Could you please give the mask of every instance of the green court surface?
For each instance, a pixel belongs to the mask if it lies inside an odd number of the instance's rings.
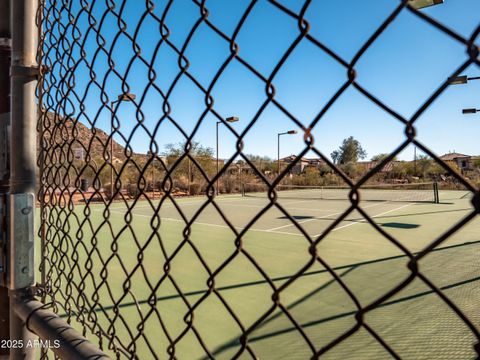
[[[309,359],[312,354],[311,346],[318,350],[356,326],[356,307],[353,300],[322,264],[312,261],[311,242],[276,206],[268,208],[269,200],[259,197],[220,196],[215,199],[215,206],[202,197],[149,202],[114,203],[108,208],[95,203],[87,207],[76,205],[73,214],[54,208],[49,210],[52,217],[47,257],[52,277],[62,279],[56,300],[63,304],[71,301],[85,305],[83,310],[72,304],[73,317],[91,325],[94,332],[115,333],[115,347],[125,355],[135,350],[139,359],[169,358],[167,350],[171,345],[177,359],[209,359],[201,343],[215,359],[230,359],[243,349],[238,337],[247,330],[248,348],[243,350],[240,359],[250,359],[249,349],[260,359]],[[409,277],[408,258],[400,249],[371,226],[357,211],[353,211],[326,236],[321,234],[351,205],[347,200],[281,199],[277,201],[297,222],[314,241],[322,236],[315,251],[353,293],[361,306],[367,306]],[[363,320],[403,359],[473,359],[475,337],[463,322],[436,293],[417,277],[402,290],[365,315]],[[366,201],[360,204],[380,228],[413,253],[421,251],[460,220],[473,211],[469,198],[461,191],[440,191],[440,202]],[[475,218],[418,262],[420,271],[460,308],[476,327],[480,329],[480,314],[478,310],[480,267],[480,221]],[[323,356],[328,359],[387,359],[392,357],[362,325],[354,334]],[[287,283],[294,275],[297,279],[281,290],[277,302],[272,301],[273,290]],[[263,215],[252,223],[257,214],[266,209]],[[105,346],[110,342],[105,334],[102,338]],[[142,330],[136,339],[130,334]],[[262,318],[253,331],[248,329]],[[95,336],[87,332],[90,339],[96,341]],[[297,330],[300,324],[304,335]]]

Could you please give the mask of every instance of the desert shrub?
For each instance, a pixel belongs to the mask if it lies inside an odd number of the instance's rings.
[[[200,182],[192,182],[190,185],[190,195],[197,195],[201,194],[204,187]]]
[[[188,179],[186,176],[179,176],[178,178],[174,179],[174,187],[180,191],[184,192],[188,192],[189,188],[189,184]],[[191,189],[191,185],[190,183],[190,187]]]
[[[229,193],[233,193],[241,191],[240,190],[240,184],[239,180],[236,176],[232,175],[226,175],[221,178],[220,184],[220,188],[221,192]]]
[[[137,185],[135,184],[129,183],[126,188],[127,190],[128,195],[132,197],[136,197],[139,196],[140,192]]]

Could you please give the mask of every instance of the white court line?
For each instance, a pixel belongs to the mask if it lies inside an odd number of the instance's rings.
[[[309,200],[295,201],[284,204],[280,204],[289,210],[315,211],[316,212],[324,212],[335,211],[332,209],[321,209],[293,207],[287,206],[290,204],[294,204],[308,202],[312,203],[312,199]],[[261,205],[249,204],[251,205],[243,204],[239,204],[235,202],[235,207],[258,208],[264,208],[268,205]],[[193,201],[191,202],[178,202],[177,205],[181,207],[181,206],[186,205],[195,205],[203,202],[200,201]],[[138,209],[150,209],[154,210],[157,208],[153,208],[149,205],[143,205],[141,206],[134,206],[131,210]],[[171,201],[163,204],[161,208],[166,207],[168,208],[175,207]],[[226,199],[223,201],[221,201],[221,204],[228,204],[229,201],[234,200],[240,200],[237,198],[232,199]],[[117,207],[109,207],[112,209],[127,209],[119,206]],[[274,205],[272,208],[276,208]]]
[[[231,229],[229,226],[225,225],[220,225],[208,223],[204,223],[195,221],[194,224],[205,225],[216,227],[228,228]],[[160,216],[160,221],[165,220],[178,222],[187,223],[182,219],[180,219],[165,217]],[[148,215],[136,213],[131,213],[134,217],[136,216],[143,217],[151,219],[155,215]],[[110,212],[116,214],[121,215],[125,215],[125,212],[122,212],[114,210],[110,210]],[[94,211],[102,211],[100,210],[94,209],[96,210]]]
[[[277,231],[271,231],[260,229],[251,228],[247,231],[262,232],[266,232],[276,234],[282,234],[287,235],[300,236],[304,237],[304,234],[299,234],[287,232]],[[198,225],[209,226],[214,227],[232,229],[229,226],[195,221],[192,225]],[[169,221],[180,222],[186,224],[186,223],[183,219],[179,219],[166,217],[160,217],[160,221],[165,220]],[[143,214],[133,213],[133,216],[145,217],[151,219],[153,215],[147,215]],[[120,215],[124,215],[126,213],[120,211],[110,210],[111,213]],[[245,229],[244,227],[233,227],[238,231]],[[102,211],[98,209],[94,209],[94,211]]]
[[[357,221],[352,221],[354,222],[338,227],[336,227],[332,230],[330,231],[332,232],[351,226],[367,222],[366,218],[361,220]],[[373,215],[375,216],[370,216],[370,218],[374,218],[402,209],[412,205],[414,203],[408,203],[410,204],[403,205],[397,208],[389,210],[390,211],[383,212],[379,214]],[[314,238],[319,236],[323,233],[318,233],[320,234],[313,235]]]
[[[331,209],[314,209],[308,208],[292,207],[286,206],[288,205],[283,205],[283,207],[285,207],[289,210],[297,210],[308,211],[323,212],[327,212],[334,211]],[[264,208],[267,206],[265,205],[253,205],[239,204],[235,204],[235,207],[257,208]],[[270,207],[273,208],[274,208],[278,210],[279,209],[274,206]]]
[[[259,229],[251,228],[247,231],[264,232],[272,234],[279,234],[286,235],[303,237],[304,238],[303,234],[280,231],[276,231],[271,229]],[[409,203],[393,209],[371,216],[371,218],[375,218],[407,207],[413,205],[413,203]],[[231,230],[230,226],[195,221],[192,225],[198,225],[215,227],[220,228],[226,228]],[[368,221],[364,219],[359,221],[358,221],[338,227],[334,228],[331,232],[332,232],[351,226]],[[185,223],[183,219],[170,218],[166,217],[161,217],[160,220],[164,220]],[[339,212],[333,214],[327,215],[323,217],[318,217],[314,219],[309,219],[298,223],[316,220],[343,213],[344,212]],[[131,213],[135,216],[143,217],[151,219],[153,215],[148,215],[135,213]],[[125,212],[119,212],[121,211],[110,210],[110,212],[116,214],[124,216]],[[380,204],[376,204],[367,207],[363,207],[363,209],[370,208],[387,203],[381,203]],[[321,235],[324,232],[314,235],[310,235],[311,238],[315,238]],[[245,229],[244,227],[233,227],[238,231]],[[92,210],[99,212],[103,212],[103,210],[97,209]],[[293,224],[289,224],[288,226],[293,226]]]
[[[195,201],[178,201],[178,198],[175,203],[180,206],[184,205],[188,205],[202,203],[206,202],[206,200],[203,200],[199,199]],[[237,198],[231,197],[233,198],[225,198],[217,199],[216,201],[222,200],[222,203],[226,201],[236,200],[240,200],[242,199],[241,197]],[[162,206],[174,206],[173,202],[169,199],[167,200],[169,201],[164,202]],[[136,209],[149,208],[153,208],[149,205],[145,205],[137,206],[137,205],[133,207]],[[110,208],[117,209],[122,209],[124,204],[122,202],[121,206],[114,207],[110,207]],[[157,200],[152,200],[153,204],[157,203],[158,204]],[[146,200],[141,201],[145,203]]]
[[[256,229],[252,228],[248,230],[251,231],[273,233],[283,234],[304,237],[304,235],[295,233],[268,230]],[[413,205],[413,203],[409,203],[398,207],[369,217],[374,218],[379,217],[395,211],[397,211],[407,207]],[[367,219],[362,220],[358,221],[338,227],[334,228],[331,232],[332,232],[351,226],[367,222]],[[193,222],[195,224],[232,229],[228,226],[224,225],[220,225],[208,223],[198,222]],[[183,220],[173,218],[162,218],[162,220],[167,220],[186,223]],[[321,233],[314,235],[310,235],[310,237],[315,238],[321,235]],[[151,216],[139,214],[137,215],[151,218]],[[367,207],[362,208],[369,208],[373,207],[379,204],[377,204]],[[238,230],[242,230],[245,228],[239,227],[240,228],[234,227]]]
[[[337,215],[342,214],[346,211],[344,210],[342,211],[333,213],[325,215],[326,216],[317,217],[301,221],[298,221],[297,224],[302,224],[308,222],[326,218]],[[286,225],[280,226],[266,230],[267,231],[276,231],[276,230],[292,226],[295,226],[294,222]],[[389,202],[382,202],[369,206],[363,207],[364,209],[369,208],[381,205],[387,204]]]

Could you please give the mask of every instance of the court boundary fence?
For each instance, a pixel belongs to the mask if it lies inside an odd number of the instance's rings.
[[[398,0],[394,9],[349,61],[312,35],[306,14],[311,1],[305,0],[297,12],[273,0],[266,1],[271,8],[297,24],[298,34],[276,61],[272,71],[266,75],[243,57],[236,38],[259,2],[253,1],[247,6],[232,34],[227,34],[209,17],[208,1],[191,0],[198,11],[198,18],[189,31],[181,48],[170,39],[171,30],[167,19],[172,7],[170,1],[159,15],[152,1],[146,1],[142,21],[147,17],[158,25],[158,42],[155,48],[166,47],[178,57],[178,74],[165,92],[155,84],[156,73],[154,61],[144,58],[136,39],[142,24],[132,33],[125,24],[125,1],[105,1],[106,8],[99,18],[94,13],[93,4],[88,1],[34,0],[0,0],[0,142],[3,152],[0,156],[2,227],[1,267],[0,320],[10,326],[0,326],[0,334],[13,340],[32,341],[38,336],[45,340],[60,341],[60,347],[51,348],[57,356],[69,359],[86,358],[97,359],[108,358],[102,350],[113,352],[117,358],[136,358],[137,341],[144,341],[153,357],[158,357],[150,344],[155,340],[144,331],[146,319],[131,329],[122,314],[121,301],[131,294],[132,273],[125,273],[121,299],[112,299],[113,314],[107,327],[101,324],[94,311],[102,306],[98,288],[109,289],[107,262],[112,259],[124,264],[118,252],[119,235],[112,234],[112,248],[107,260],[101,259],[102,270],[97,278],[93,276],[91,263],[80,264],[76,247],[86,245],[70,234],[72,223],[81,222],[75,212],[75,197],[81,197],[88,216],[93,195],[100,198],[105,211],[102,226],[110,227],[110,207],[116,200],[126,204],[128,209],[124,224],[141,251],[137,268],[148,274],[140,259],[150,243],[158,239],[160,220],[156,214],[152,219],[152,235],[143,245],[136,240],[131,223],[131,213],[137,201],[142,197],[155,209],[148,192],[147,177],[151,168],[162,172],[160,206],[166,201],[175,204],[184,222],[183,239],[172,254],[165,255],[164,275],[152,288],[152,297],[148,299],[148,316],[158,320],[167,339],[166,354],[175,360],[177,344],[190,332],[194,335],[207,358],[215,358],[196,326],[193,314],[209,296],[216,296],[241,330],[235,359],[245,354],[255,358],[255,351],[248,341],[252,334],[274,311],[280,310],[290,321],[315,360],[363,328],[392,358],[400,359],[401,355],[365,320],[366,314],[380,306],[418,279],[450,308],[466,326],[476,340],[473,351],[480,355],[480,330],[445,293],[420,271],[418,263],[480,213],[480,195],[479,190],[417,139],[415,123],[449,85],[449,78],[459,75],[472,64],[480,67],[478,39],[480,24],[468,39],[414,7],[408,0]],[[472,194],[472,211],[418,253],[413,253],[378,225],[361,206],[361,190],[364,185],[409,145],[415,146],[433,159],[447,173]],[[362,86],[357,79],[356,66],[363,55],[403,11],[407,11],[446,37],[465,47],[466,60],[452,71],[410,118],[403,116]],[[348,88],[354,88],[374,105],[402,124],[405,134],[404,140],[372,169],[355,182],[316,147],[312,130]],[[317,250],[319,243],[353,211],[360,212],[366,222],[407,257],[408,276],[369,304],[362,306],[355,294]],[[321,235],[313,239],[279,201],[276,189],[308,152],[315,153],[351,190],[348,197],[350,204]],[[356,307],[353,326],[321,347],[316,345],[281,301],[281,294],[304,274],[314,263],[323,266]],[[345,70],[346,80],[310,121],[300,120],[287,110],[275,96],[275,78],[300,42],[305,42],[321,51]],[[262,215],[271,209],[277,209],[300,231],[310,246],[305,265],[278,287],[243,245],[245,235]],[[275,106],[304,136],[304,148],[273,180],[266,177],[244,152],[244,140],[267,106]],[[272,307],[249,326],[244,325],[216,288],[215,279],[239,254],[244,255],[272,289]],[[243,229],[236,229],[216,201],[218,182],[237,158],[241,158],[268,189],[267,203]],[[227,114],[220,113],[214,104],[212,89],[233,60],[265,87],[266,99],[242,131],[238,131],[231,125]],[[208,205],[214,206],[235,236],[235,252],[218,267],[210,268],[190,237],[192,225]],[[214,174],[195,154],[194,138],[208,114],[236,138],[236,150]],[[228,55],[206,85],[190,71],[187,53],[191,39],[201,26],[207,28],[228,46]],[[206,292],[191,302],[176,284],[170,265],[182,248],[189,246],[209,275]],[[169,100],[180,79],[188,79],[205,97],[205,108],[191,133],[185,130],[180,120],[173,117]],[[175,197],[174,175],[188,160],[189,182],[192,169],[206,185],[204,204],[189,221]],[[188,310],[183,317],[185,330],[175,336],[171,335],[156,307],[155,292],[167,280],[172,283]],[[134,51],[125,74],[119,73],[115,66],[115,57],[102,29],[106,17],[114,17],[116,25],[113,45],[120,36],[130,42]],[[162,121],[167,121],[179,131],[182,147],[173,161],[167,162],[162,158],[154,136]],[[148,89],[154,89],[163,100],[160,118],[154,133],[145,128],[142,107]],[[142,62],[148,70],[149,78],[141,96],[134,96],[127,80],[132,62]],[[96,57],[107,57],[109,74],[121,82],[122,93],[114,95],[95,71]],[[136,129],[143,129],[150,138],[150,155],[141,159],[134,152],[130,142]],[[124,101],[135,108],[135,129],[128,133],[121,132],[118,109]],[[122,193],[122,175],[129,165],[135,170],[137,193],[131,202]],[[100,92],[98,114],[88,115],[86,101],[87,93]],[[32,359],[35,355],[32,348],[18,347],[9,350],[10,359]],[[112,116],[110,133],[95,128],[100,112],[107,112]],[[75,70],[86,66],[89,76],[86,92],[79,90]],[[83,176],[93,172],[92,196],[81,191]],[[90,34],[98,46],[94,57],[88,57],[84,39]],[[94,280],[95,290],[88,294],[84,284],[76,281],[78,274]],[[41,242],[41,264],[34,264],[34,240],[37,234]],[[106,172],[111,179],[109,196],[102,190],[101,177]],[[88,143],[79,143],[75,137],[86,128],[92,136]],[[40,207],[40,232],[35,235],[34,216],[37,203]],[[115,326],[121,321],[128,329],[128,337],[122,340]],[[98,251],[98,239],[92,236],[87,253]],[[86,155],[81,162],[76,162],[74,144]],[[113,163],[115,150],[122,155],[123,163],[117,166]],[[101,148],[101,156],[93,159],[94,146]],[[36,284],[34,276],[39,267],[41,274],[40,283]],[[95,227],[87,217],[86,221],[76,225]],[[41,359],[48,359],[51,353],[42,350]],[[74,322],[81,328],[81,334],[69,325]],[[125,146],[120,150],[115,140],[120,138]],[[2,86],[7,78],[12,80],[9,87]],[[36,133],[40,136],[37,154]],[[4,14],[11,14],[11,24]]]

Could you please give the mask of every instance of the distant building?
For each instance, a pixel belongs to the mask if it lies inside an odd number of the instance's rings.
[[[319,168],[322,166],[326,165],[326,163],[323,159],[319,158],[311,158],[307,159],[308,163],[308,167],[313,167],[318,169]]]
[[[85,158],[85,152],[83,147],[79,148],[74,148],[73,151],[74,158],[75,160],[79,160],[83,161]]]
[[[445,154],[439,157],[439,159],[440,159],[448,164],[455,164],[462,171],[474,170],[473,162],[473,158],[475,158],[471,156],[454,152],[452,153]]]
[[[312,168],[319,169],[321,166],[327,164],[324,160],[320,158],[308,158],[302,157],[292,168],[291,172],[295,174],[300,174],[304,172],[308,168]],[[280,159],[280,162],[287,165],[287,166],[297,160],[297,156],[291,155]]]
[[[309,160],[306,158],[302,157],[299,161],[295,163],[291,170],[291,173],[295,174],[299,174],[303,173],[305,169],[309,164]],[[293,155],[283,158],[279,159],[280,163],[285,165],[288,166],[297,160],[297,156]]]
[[[123,161],[120,159],[114,156],[112,160],[113,164],[115,165],[119,165],[123,164]]]

